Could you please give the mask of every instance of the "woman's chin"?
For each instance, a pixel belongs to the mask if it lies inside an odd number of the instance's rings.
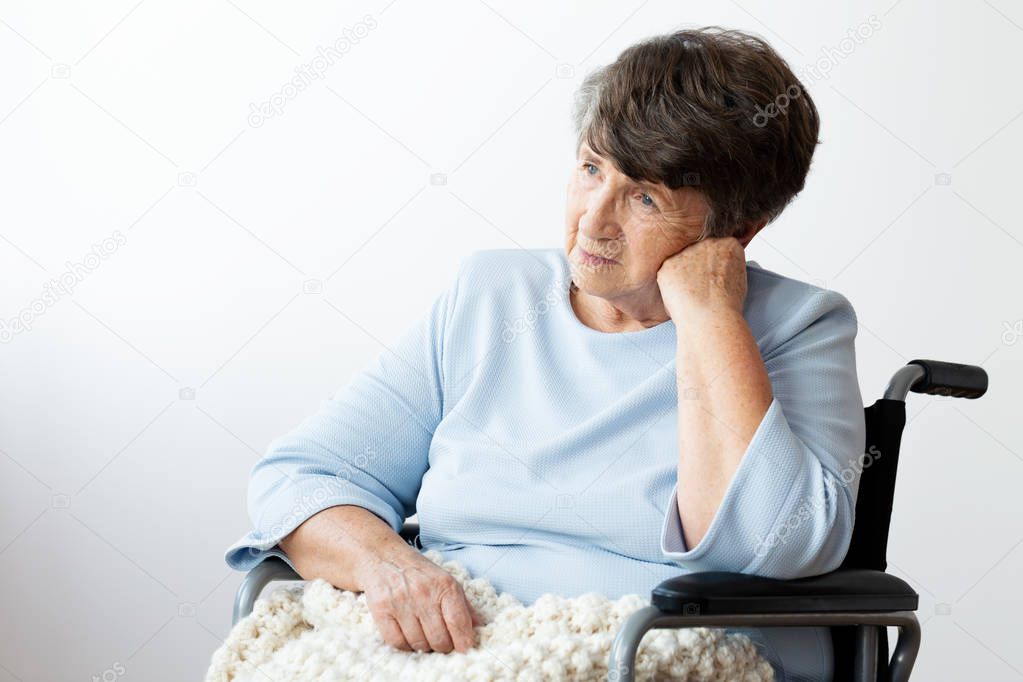
[[[590,296],[608,297],[614,293],[615,289],[612,283],[598,277],[588,276],[577,277],[573,275],[573,281],[576,285],[577,289]]]

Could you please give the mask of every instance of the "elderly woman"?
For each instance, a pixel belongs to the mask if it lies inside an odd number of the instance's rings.
[[[856,315],[844,295],[771,272],[744,258],[744,246],[802,190],[817,141],[818,115],[811,99],[784,61],[758,37],[710,27],[645,39],[585,78],[576,101],[577,159],[568,181],[564,249],[488,249],[466,256],[455,279],[411,330],[294,430],[273,442],[250,476],[249,509],[255,529],[227,550],[229,565],[246,571],[270,554],[283,557],[306,579],[321,577],[339,588],[363,592],[384,640],[399,648],[446,652],[473,647],[476,618],[455,580],[397,535],[406,517],[418,512],[421,549],[435,549],[528,604],[545,592],[569,596],[595,591],[614,599],[629,592],[647,595],[660,582],[683,572],[721,570],[793,579],[839,568],[850,542],[865,429],[854,355]],[[829,631],[810,627],[747,629],[783,679],[829,679],[832,672]]]

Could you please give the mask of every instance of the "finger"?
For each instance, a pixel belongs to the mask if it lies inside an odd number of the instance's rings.
[[[413,650],[424,651],[429,651],[429,643],[422,629],[413,604],[413,598],[407,590],[407,584],[403,584],[397,587],[389,585],[389,597],[387,610],[398,623],[407,642]]]
[[[441,604],[444,617],[447,622],[454,641],[454,648],[462,654],[476,645],[476,634],[473,628],[476,615],[467,601],[463,593],[459,591],[446,595]]]
[[[420,623],[432,650],[437,652],[448,653],[454,648],[452,637],[444,620],[440,605],[432,601],[426,601],[421,603],[417,613]]]
[[[430,645],[418,618],[412,610],[408,608],[402,608],[397,615],[397,619],[402,630],[406,640],[412,649],[418,651],[430,651]]]
[[[413,650],[406,639],[398,622],[390,615],[384,614],[378,618],[374,615],[378,627],[384,640],[393,647],[400,650],[409,651]]]

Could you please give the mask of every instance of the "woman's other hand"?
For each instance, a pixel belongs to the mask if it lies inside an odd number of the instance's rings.
[[[722,307],[741,313],[747,292],[747,284],[745,250],[739,240],[734,237],[713,238],[709,237],[693,243],[665,260],[657,272],[657,282],[665,308],[672,319],[682,319],[684,308],[695,306],[704,309],[718,309]]]
[[[365,593],[369,610],[386,642],[398,649],[449,652],[453,649],[463,652],[475,645],[474,626],[482,624],[471,608],[460,586],[452,575],[410,546],[385,521],[366,509],[353,505],[336,505],[316,513],[302,523],[279,543],[303,579],[323,578],[336,588]]]
[[[460,585],[451,574],[412,548],[397,557],[373,557],[363,564],[359,581],[365,594],[367,605],[385,641],[400,650],[434,651],[448,653],[455,650],[463,653],[477,644],[474,627],[482,623],[469,603]]]

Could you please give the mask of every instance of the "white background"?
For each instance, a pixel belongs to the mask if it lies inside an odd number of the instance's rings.
[[[860,317],[857,358],[864,401],[874,401],[895,369],[916,356],[983,365],[991,375],[991,391],[979,402],[911,395],[890,543],[890,569],[918,590],[925,639],[916,674],[922,680],[1016,680],[1023,677],[1023,649],[1019,645],[1023,459],[1017,395],[1023,376],[1023,302],[1017,265],[1023,255],[1023,229],[1019,215],[1023,100],[1018,71],[1023,43],[1023,7],[1009,0],[812,3],[736,2],[449,2],[279,3],[239,0],[52,3],[0,2],[0,253],[0,320],[26,317],[32,329],[7,332],[0,356],[0,681],[61,679],[196,680],[228,631],[232,596],[241,576],[223,564],[222,550],[250,527],[244,507],[247,474],[270,440],[292,428],[409,327],[453,277],[459,260],[476,249],[561,247],[566,177],[573,165],[570,96],[586,73],[642,37],[710,23],[753,31],[768,39],[796,70],[820,64],[828,73],[805,80],[822,116],[821,140],[805,190],[777,221],[754,239],[747,256],[769,269],[843,292]],[[317,79],[255,127],[249,113],[360,22],[374,25]],[[45,303],[42,292],[119,231],[125,242],[84,270],[72,290]],[[865,24],[868,39],[842,41]]]

